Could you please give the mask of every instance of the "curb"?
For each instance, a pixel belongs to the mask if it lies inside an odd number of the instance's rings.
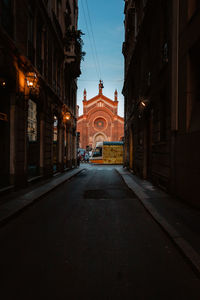
[[[21,213],[27,208],[34,204],[35,202],[55,189],[66,182],[79,174],[86,169],[83,169],[79,170],[70,176],[71,175],[67,176],[67,173],[62,176],[66,176],[65,177],[64,179],[60,178],[52,179],[52,182],[48,183],[47,183],[45,189],[45,185],[38,188],[29,192],[24,195],[19,197],[14,200],[17,207],[12,210],[12,208],[9,210],[9,204],[11,204],[10,206],[12,206],[12,203],[9,203],[4,205],[0,206],[2,212],[4,209],[4,216],[0,216],[0,226],[4,226],[7,222]],[[48,188],[47,186],[48,184],[49,186]]]
[[[152,204],[148,202],[149,196],[142,189],[140,185],[133,181],[134,180],[129,177],[129,172],[125,171],[122,174],[119,169],[116,168],[116,170],[123,180],[128,187],[130,189],[131,189],[141,202],[145,209],[150,213],[153,218],[168,235],[174,243],[178,248],[191,264],[194,269],[197,273],[198,276],[200,276],[200,256],[192,247],[181,235],[173,226],[169,224],[167,220],[156,210]]]

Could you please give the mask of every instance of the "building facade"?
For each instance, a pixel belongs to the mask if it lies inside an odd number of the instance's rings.
[[[172,179],[173,184],[172,187],[174,192],[181,198],[187,200],[191,203],[200,207],[200,201],[198,195],[198,185],[200,178],[200,91],[200,59],[199,55],[200,47],[200,2],[193,0],[186,0],[182,1],[175,1],[173,9],[176,20],[177,27],[174,28],[173,41],[179,51],[173,53],[173,63],[176,67],[172,73],[172,110],[172,129],[174,133],[172,137],[172,141],[173,157],[172,166],[174,170]],[[178,45],[177,43],[178,36]]]
[[[119,141],[123,139],[124,133],[124,119],[118,115],[118,95],[116,90],[114,96],[114,101],[104,96],[102,92],[103,86],[102,82],[100,80],[99,87],[99,92],[96,96],[91,99],[87,100],[87,95],[86,90],[84,90],[83,109],[83,115],[79,116],[77,120],[77,130],[80,134],[80,147],[85,149],[88,147],[95,149],[97,142],[110,141]]]
[[[193,205],[200,205],[200,201],[196,198],[197,192],[197,182],[200,178],[200,159],[198,154],[200,150],[200,131],[199,124],[200,117],[199,104],[199,61],[198,52],[200,40],[200,14],[198,1],[180,0],[169,1],[159,0],[149,0],[143,1],[125,0],[125,41],[123,45],[123,52],[125,59],[125,78],[123,92],[125,99],[125,151],[124,164],[140,176],[151,181],[155,184]]]
[[[76,104],[77,78],[80,74],[81,47],[79,41],[80,33],[77,29],[78,7],[78,1],[66,0],[1,0],[0,5],[0,130],[1,134],[0,155],[0,188],[16,185],[17,186],[26,185],[27,181],[39,176],[49,176],[56,172],[75,165],[76,155]]]

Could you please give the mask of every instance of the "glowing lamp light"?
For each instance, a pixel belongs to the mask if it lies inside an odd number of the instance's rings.
[[[68,112],[67,111],[64,115],[64,119],[65,121],[69,121],[71,118],[71,114]]]
[[[0,78],[0,86],[4,88],[6,87],[6,82],[4,78]]]
[[[67,122],[69,126],[69,121],[71,120],[71,116],[72,117],[70,112],[69,112],[67,107],[66,104],[63,104],[62,111],[62,115],[63,123],[67,124]]]
[[[26,80],[28,89],[29,88],[34,88],[36,86],[37,80],[37,75],[33,72],[28,72],[26,75]]]
[[[143,99],[145,98],[141,99],[139,103],[140,103],[140,107],[141,109],[145,109],[149,107],[150,102],[149,99]]]
[[[28,87],[33,87],[33,82],[32,82],[28,80],[27,83]]]

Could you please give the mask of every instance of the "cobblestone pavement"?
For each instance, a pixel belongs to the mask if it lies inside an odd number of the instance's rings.
[[[0,247],[1,287],[0,291],[1,299],[28,299],[57,299],[98,300],[160,299],[187,299],[191,300],[200,298],[200,282],[190,265],[167,236],[144,208],[133,192],[129,190],[113,166],[88,166],[86,170],[46,195],[0,229]]]

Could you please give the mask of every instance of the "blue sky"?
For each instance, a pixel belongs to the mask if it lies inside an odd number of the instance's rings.
[[[77,102],[80,107],[80,114],[82,114],[82,107],[83,91],[85,87],[87,91],[87,100],[98,94],[99,70],[101,71],[101,79],[103,80],[104,84],[103,94],[109,98],[114,99],[114,92],[117,88],[119,97],[119,115],[123,116],[124,112],[124,101],[123,96],[121,93],[123,85],[124,73],[124,62],[122,52],[122,45],[124,38],[124,24],[123,26],[124,16],[123,12],[124,8],[124,0],[79,0],[79,23],[78,28],[86,34],[83,37],[84,44],[83,49],[87,54],[81,64],[81,69],[82,73],[78,80],[78,87]],[[90,23],[87,10],[87,3],[89,9],[91,24],[92,22],[92,29],[95,42],[98,59],[94,59],[95,54],[91,47],[91,41],[94,46]]]

